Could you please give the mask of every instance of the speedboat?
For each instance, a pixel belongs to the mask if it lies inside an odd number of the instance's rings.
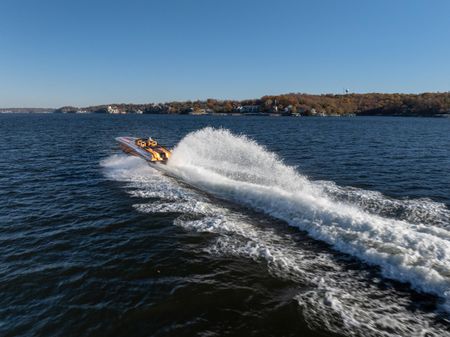
[[[150,137],[148,138],[124,137],[117,137],[116,140],[123,151],[128,154],[140,157],[150,163],[165,163],[169,159],[171,155],[171,151],[165,147],[158,144],[158,142]]]

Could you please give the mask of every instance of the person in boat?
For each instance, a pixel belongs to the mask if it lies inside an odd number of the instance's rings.
[[[147,146],[152,147],[154,147],[158,145],[157,141],[153,139],[150,137],[149,137],[146,143],[147,143]]]
[[[157,141],[149,137],[148,139],[142,138],[137,139],[135,144],[142,148],[149,147],[155,147],[158,145]]]
[[[135,141],[135,145],[148,152],[152,155],[151,159],[145,157],[145,159],[154,162],[164,162],[169,159],[171,155],[171,151],[163,146],[159,145],[157,141],[150,137],[146,138],[137,138]]]

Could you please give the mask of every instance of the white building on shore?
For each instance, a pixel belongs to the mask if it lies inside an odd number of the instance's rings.
[[[126,114],[126,113],[124,110],[123,112],[119,110],[116,106],[108,106],[107,109],[108,113],[111,114]]]

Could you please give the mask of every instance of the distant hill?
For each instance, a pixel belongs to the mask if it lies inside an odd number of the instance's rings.
[[[368,93],[364,94],[331,94],[315,95],[300,93],[291,93],[280,95],[267,95],[257,99],[237,100],[222,100],[212,99],[192,101],[160,103],[135,104],[121,103],[83,107],[66,106],[57,109],[39,108],[22,108],[0,109],[0,112],[45,112],[68,113],[99,113],[122,114],[132,113],[143,114],[206,114],[210,113],[227,114],[270,114],[316,116],[342,116],[346,115],[369,116],[419,116],[438,117],[443,116],[450,117],[450,92],[445,93],[395,94]]]
[[[92,106],[80,108],[76,107],[65,107],[59,108],[55,112],[73,113],[77,112],[106,113],[118,114],[129,113],[160,114],[188,114],[221,113],[261,114],[306,115],[332,116],[349,115],[376,116],[380,115],[387,116],[450,116],[450,93],[394,94],[371,93],[365,94],[342,94],[338,95],[332,94],[315,95],[300,93],[290,93],[281,95],[269,95],[256,99],[240,100],[225,100],[209,99],[202,101],[191,101],[162,103],[132,104],[121,103],[117,104]]]

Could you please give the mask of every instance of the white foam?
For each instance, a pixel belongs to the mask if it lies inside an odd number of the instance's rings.
[[[415,224],[420,223],[424,223],[430,228],[435,228],[440,227],[449,229],[450,225],[450,211],[445,204],[433,201],[427,198],[399,200],[387,197],[376,191],[370,191],[352,187],[343,187],[337,186],[334,182],[326,181],[315,182],[322,187],[327,195],[337,201],[342,201],[353,204],[370,213],[389,216],[395,214],[395,218],[407,221]],[[435,226],[429,226],[431,224]]]
[[[372,213],[357,205],[337,201],[319,184],[313,183],[290,167],[283,164],[276,155],[244,136],[236,136],[226,130],[207,128],[188,135],[177,145],[166,169],[172,174],[197,187],[221,197],[251,206],[268,214],[286,221],[291,225],[306,231],[313,237],[331,244],[337,250],[355,256],[368,263],[379,266],[386,277],[409,283],[417,290],[436,294],[449,303],[450,299],[450,234],[446,228],[434,224],[409,222]]]
[[[267,226],[257,226],[253,218],[227,208],[197,191],[184,187],[174,180],[147,166],[143,160],[125,156],[113,156],[102,162],[106,174],[109,178],[126,182],[125,190],[132,196],[142,200],[135,205],[137,210],[150,214],[159,213],[181,213],[174,223],[190,231],[214,233],[218,236],[205,250],[211,254],[240,256],[265,264],[273,275],[311,286],[300,289],[296,299],[309,326],[355,336],[450,336],[443,325],[436,324],[434,312],[410,311],[409,297],[399,295],[392,289],[382,289],[373,284],[367,284],[370,277],[365,270],[346,270],[333,258],[333,254],[314,249],[302,249],[289,234],[278,235],[267,221]],[[190,135],[180,143],[166,169],[171,175],[175,175],[200,188],[224,198],[248,205],[285,220],[292,225],[309,231],[310,235],[331,243],[338,249],[352,254],[366,260],[359,250],[362,246],[379,259],[372,263],[380,265],[388,276],[388,266],[396,270],[413,268],[440,269],[437,265],[431,265],[425,259],[429,256],[435,263],[441,253],[446,259],[448,251],[439,252],[440,246],[421,245],[420,235],[427,235],[434,239],[442,229],[446,233],[445,226],[434,223],[431,233],[419,232],[420,225],[429,228],[421,222],[433,216],[433,208],[421,210],[419,220],[413,221],[391,219],[350,200],[345,201],[335,195],[349,193],[334,185],[334,193],[324,186],[334,184],[324,182],[314,183],[278,161],[277,157],[244,137],[237,137],[224,130],[207,129]],[[252,158],[257,162],[234,162],[235,158],[229,155],[237,150],[234,144],[243,151],[255,152]],[[202,156],[186,147],[204,146],[201,151]],[[377,203],[383,204],[383,196],[376,194]],[[440,271],[438,277],[445,278],[445,269]],[[436,206],[440,211],[447,211],[429,201],[431,206]],[[392,223],[394,227],[386,232],[386,226]],[[198,162],[188,156],[197,155]],[[422,283],[426,284],[427,279],[418,279]],[[407,273],[407,281],[411,277],[412,273]],[[399,228],[401,233],[391,233]],[[253,165],[259,169],[252,172]],[[273,176],[265,174],[268,169]],[[362,189],[359,194],[366,195]]]

